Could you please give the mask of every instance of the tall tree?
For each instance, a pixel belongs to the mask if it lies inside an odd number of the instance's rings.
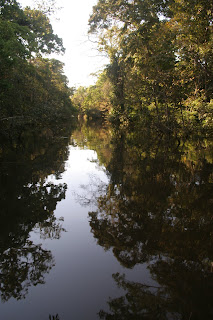
[[[6,1],[1,0],[0,3],[0,120],[4,131],[11,128],[11,123],[10,119],[15,119],[15,117],[23,118],[24,122],[56,122],[61,118],[67,118],[68,114],[73,111],[70,98],[70,92],[68,86],[68,82],[63,72],[63,65],[60,61],[53,59],[50,60],[42,58],[42,54],[59,53],[63,53],[65,50],[61,39],[54,33],[48,17],[44,12],[35,9],[33,10],[28,7],[22,9],[16,0]]]
[[[157,118],[165,118],[168,123],[177,117],[184,107],[188,111],[193,110],[199,119],[204,119],[209,111],[210,105],[206,106],[212,98],[212,27],[213,15],[212,2],[204,0],[189,0],[185,1],[179,0],[150,0],[136,1],[127,0],[99,1],[93,8],[93,12],[89,20],[90,28],[89,32],[98,34],[100,49],[106,51],[111,60],[108,69],[117,99],[115,105],[119,102],[122,111],[128,111],[134,108],[138,109],[147,105],[151,111],[155,107]],[[192,108],[193,101],[199,98],[198,105]]]

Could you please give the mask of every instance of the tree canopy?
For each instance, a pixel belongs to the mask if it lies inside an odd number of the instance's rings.
[[[5,1],[1,0],[0,3],[0,120],[3,133],[11,129],[11,126],[18,125],[17,119],[22,120],[22,126],[29,123],[39,125],[40,123],[47,124],[58,122],[62,118],[66,119],[74,112],[70,98],[70,92],[67,79],[63,72],[63,65],[59,60],[44,58],[41,56],[53,53],[63,53],[65,50],[61,39],[54,33],[48,16],[42,11],[28,7],[22,9],[19,3],[15,0]],[[10,119],[14,120],[12,125]]]
[[[193,126],[199,123],[202,127],[210,125],[212,116],[213,82],[213,56],[212,52],[213,42],[213,6],[211,1],[205,0],[165,0],[139,0],[116,0],[112,1],[104,0],[99,0],[95,6],[89,20],[90,28],[89,32],[98,35],[100,50],[106,52],[110,59],[110,63],[107,67],[109,78],[113,86],[114,98],[113,102],[115,113],[129,117],[136,112],[140,114],[142,109],[148,109],[149,113],[158,121],[164,121],[172,130],[173,126],[189,124]]]

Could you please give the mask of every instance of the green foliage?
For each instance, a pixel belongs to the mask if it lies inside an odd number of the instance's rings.
[[[114,94],[113,107],[119,118],[135,112],[140,116],[143,108],[148,108],[155,123],[163,122],[173,130],[174,126],[185,126],[190,122],[188,118],[188,110],[195,113],[200,122],[203,121],[204,127],[210,125],[210,121],[204,121],[203,114],[210,113],[213,88],[213,57],[212,52],[213,40],[212,33],[213,11],[212,2],[207,0],[167,1],[159,0],[137,1],[124,0],[106,1],[100,1],[94,7],[89,22],[91,33],[96,33],[99,38],[100,50],[105,51],[110,59],[110,64],[107,68],[107,74],[112,85]]]
[[[57,35],[53,34],[53,30],[48,17],[40,11],[38,10],[31,10],[28,6],[24,11],[24,13],[27,19],[27,22],[28,26],[32,32],[29,46],[32,52],[41,53],[50,53],[54,52],[58,53],[66,51],[65,50],[62,43],[62,39],[60,39]]]
[[[53,30],[48,17],[39,10],[32,10],[28,7],[22,10],[16,0],[8,1],[2,1],[0,3],[0,8],[1,36],[2,50],[6,45],[6,49],[11,50],[11,52],[7,52],[7,56],[11,61],[22,58],[30,58],[32,55],[44,53],[59,52],[64,52],[64,48],[62,43],[62,39],[53,33]],[[9,33],[5,32],[8,27]],[[14,46],[9,46],[10,42]]]
[[[73,103],[78,109],[80,116],[85,116],[89,119],[104,119],[110,112],[112,104],[112,99],[113,95],[112,86],[110,82],[106,72],[102,72],[99,76],[98,80],[95,85],[91,86],[87,88],[83,87],[79,87],[74,94],[72,98]]]
[[[16,0],[6,1],[1,0],[0,3],[0,112],[1,134],[9,131],[17,127],[24,128],[25,124],[48,125],[52,123],[53,126],[65,119],[69,119],[74,113],[70,98],[70,91],[67,84],[67,79],[63,72],[63,65],[60,61],[53,59],[42,58],[41,54],[59,53],[63,53],[65,49],[60,38],[54,34],[48,17],[42,12],[38,10],[33,10],[28,7],[22,10],[20,6]]]

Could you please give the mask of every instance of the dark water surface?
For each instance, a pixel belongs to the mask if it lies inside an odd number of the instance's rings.
[[[124,130],[116,131],[111,129],[82,127],[72,133],[71,137],[58,137],[53,141],[31,135],[22,136],[18,145],[13,141],[0,147],[0,186],[1,190],[0,229],[0,292],[1,296],[0,319],[6,320],[15,319],[29,320],[49,319],[49,315],[57,315],[60,320],[121,319],[213,319],[213,153],[213,143],[206,140],[194,139],[182,141],[156,133],[152,138],[149,131],[137,130],[133,133]]]

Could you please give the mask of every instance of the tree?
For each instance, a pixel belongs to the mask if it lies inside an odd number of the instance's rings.
[[[192,0],[182,1],[177,0],[173,1],[152,0],[144,1],[117,0],[113,1],[99,1],[94,8],[89,20],[90,28],[89,32],[97,34],[99,38],[100,50],[104,50],[110,58],[109,73],[109,78],[112,82],[115,95],[114,107],[118,112],[127,116],[133,112],[142,113],[142,108],[148,108],[150,114],[157,119],[158,128],[160,120],[166,122],[171,129],[180,125],[181,120],[184,127],[187,121],[194,126],[199,123],[202,125],[209,121],[212,113],[211,103],[212,95],[212,29],[213,11],[211,2],[203,0],[196,1]],[[155,108],[156,112],[152,113]]]
[[[19,130],[23,130],[24,124],[39,124],[46,125],[59,123],[63,119],[68,119],[74,112],[70,98],[70,92],[67,79],[63,71],[63,63],[55,59],[42,58],[42,54],[61,53],[65,51],[61,40],[58,36],[54,34],[49,18],[41,11],[27,7],[23,10],[15,0],[9,1],[0,1],[0,90],[0,121],[2,125],[2,132],[10,131],[14,131],[14,125]],[[19,125],[15,119],[22,119],[22,124]],[[10,119],[14,120],[12,126]]]
[[[72,97],[72,101],[74,105],[78,108],[80,117],[84,115],[89,119],[94,119],[98,120],[107,118],[111,110],[112,103],[113,97],[113,90],[106,71],[103,71],[99,76],[97,81],[95,85],[90,86],[87,88],[83,87],[79,87],[76,91]]]

